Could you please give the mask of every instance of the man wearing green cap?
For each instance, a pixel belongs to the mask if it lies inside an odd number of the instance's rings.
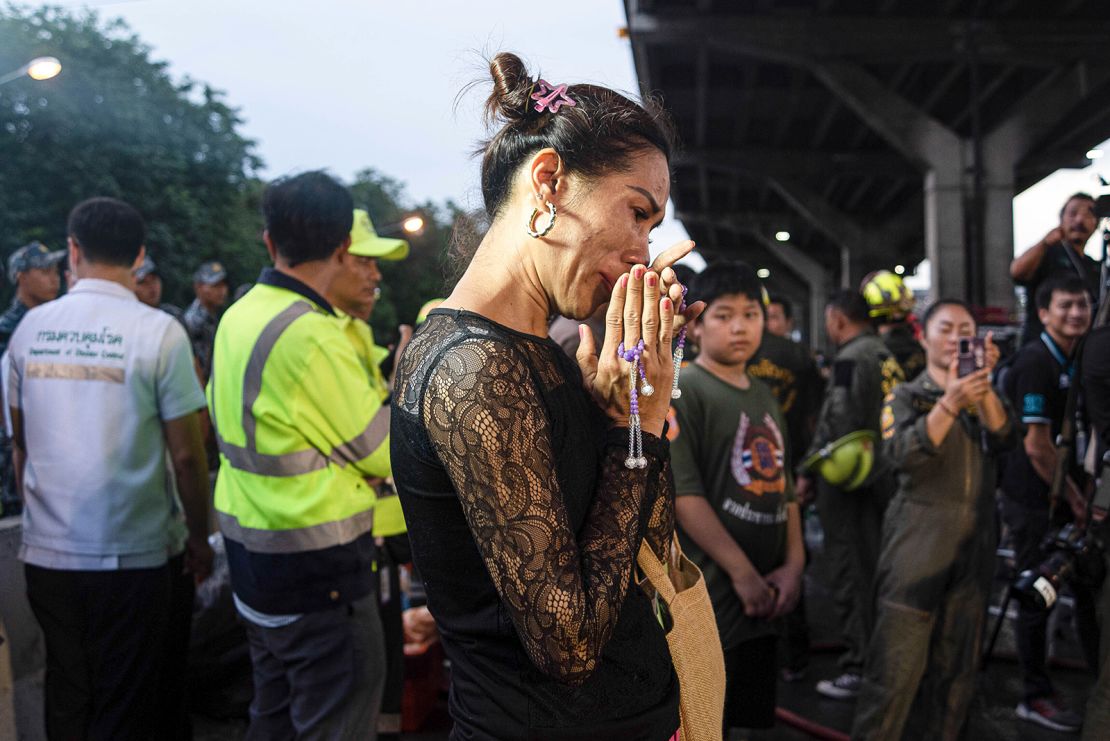
[[[852,739],[899,739],[909,727],[914,737],[946,740],[960,737],[972,696],[995,560],[995,491],[998,454],[1017,445],[1020,429],[1010,408],[992,389],[989,376],[1000,354],[987,336],[984,368],[960,378],[956,351],[960,337],[974,337],[977,328],[968,306],[957,300],[939,300],[925,313],[923,342],[927,360],[926,371],[888,394],[883,410],[882,435],[889,462],[898,470],[898,489],[884,520],[881,554],[876,579],[877,615],[852,731]]]
[[[825,553],[832,567],[834,603],[841,626],[846,649],[839,662],[841,676],[817,683],[818,693],[836,699],[851,699],[858,693],[865,649],[871,629],[873,613],[871,587],[877,560],[883,512],[894,485],[888,468],[879,454],[862,482],[849,481],[836,486],[820,477],[798,476],[799,497],[813,486],[816,478],[818,512],[825,535]],[[878,440],[883,397],[905,378],[897,362],[881,340],[874,334],[864,298],[857,292],[845,289],[832,295],[826,307],[826,331],[830,341],[837,347],[832,373],[811,446],[801,460],[819,459],[821,450],[852,432],[867,430]]]
[[[352,341],[372,378],[374,385],[388,395],[389,389],[379,367],[390,351],[375,344],[372,330],[368,322],[381,292],[380,286],[382,278],[378,265],[378,260],[401,261],[409,254],[409,244],[404,240],[377,236],[367,210],[355,209],[348,254],[352,256],[350,269],[337,279],[330,290],[329,300],[347,316],[341,317],[345,331]],[[402,337],[406,334],[404,325],[401,329]],[[413,329],[406,327],[410,336]]]
[[[378,266],[378,260],[399,261],[408,256],[409,246],[405,240],[377,236],[367,210],[355,209],[350,237],[348,268],[330,286],[327,297],[337,310],[337,315],[367,373],[369,384],[385,404],[392,387],[382,374],[381,365],[390,352],[375,343],[369,320],[381,291],[382,276]],[[398,564],[408,561],[407,530],[396,493],[387,477],[369,480],[376,495],[373,531],[378,549],[376,562],[381,584],[378,595],[385,642],[385,656],[381,658],[386,669],[385,684],[377,727],[382,739],[401,732],[401,705],[403,690],[403,641]],[[412,327],[401,327],[402,343],[412,334]]]

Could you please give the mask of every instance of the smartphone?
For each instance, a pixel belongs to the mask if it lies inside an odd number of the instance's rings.
[[[984,339],[977,337],[966,337],[958,339],[958,377],[963,377],[971,374],[985,367],[985,350]]]

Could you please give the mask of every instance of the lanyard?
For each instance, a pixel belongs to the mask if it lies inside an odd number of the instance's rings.
[[[1066,376],[1069,382],[1074,378],[1075,370],[1074,361],[1069,361],[1064,355],[1060,348],[1046,331],[1042,331],[1040,338],[1056,361],[1064,370],[1061,380]]]

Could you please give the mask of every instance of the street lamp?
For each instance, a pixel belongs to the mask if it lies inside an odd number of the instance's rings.
[[[49,56],[35,58],[16,70],[0,77],[0,85],[16,80],[26,75],[37,81],[45,80],[55,77],[60,73],[62,66],[57,58]]]
[[[790,232],[783,230],[775,232],[775,239],[780,242],[786,242],[790,240],[791,236]]]
[[[382,236],[420,236],[423,232],[425,225],[425,219],[420,213],[412,213],[397,222],[391,223],[381,227],[376,227],[376,232]]]

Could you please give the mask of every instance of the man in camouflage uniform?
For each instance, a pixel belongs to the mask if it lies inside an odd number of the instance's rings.
[[[1018,443],[1020,429],[1009,406],[991,388],[989,375],[1000,355],[991,341],[986,341],[986,367],[962,378],[957,373],[958,338],[975,336],[976,325],[968,307],[960,301],[945,300],[936,302],[924,316],[928,370],[888,394],[883,411],[883,444],[888,462],[897,470],[898,490],[885,516],[876,585],[876,619],[852,732],[852,739],[957,739],[965,722],[973,692],[997,543],[994,520],[997,456]]]
[[[211,371],[212,349],[220,316],[227,302],[229,291],[228,274],[219,261],[209,261],[202,264],[194,274],[193,285],[196,298],[186,310],[183,317],[193,349],[194,354],[200,367],[202,384],[207,382]]]
[[[153,308],[159,309],[168,313],[184,325],[183,311],[178,307],[161,301],[163,290],[162,278],[154,261],[149,255],[144,255],[144,259],[138,268],[134,271],[135,285],[135,294],[141,302]]]
[[[8,260],[8,277],[17,288],[9,309],[0,316],[0,356],[5,353],[12,335],[28,310],[57,298],[60,288],[59,264],[65,255],[65,250],[50,251],[45,245],[36,241],[23,246],[14,252]],[[7,515],[17,514],[20,510],[20,500],[15,490],[10,441],[5,428],[0,437],[0,514]],[[0,367],[0,377],[7,380],[7,365],[5,361]]]
[[[799,497],[813,486],[816,479],[818,512],[825,535],[825,554],[831,566],[835,609],[841,623],[846,650],[840,659],[841,676],[817,683],[817,691],[834,699],[851,699],[858,693],[865,650],[871,632],[873,612],[871,589],[877,561],[883,513],[893,491],[893,479],[880,451],[876,450],[871,472],[861,486],[850,491],[841,490],[819,478],[799,477]],[[866,302],[858,292],[843,289],[832,296],[826,308],[826,332],[837,349],[830,380],[811,445],[803,460],[852,431],[871,430],[878,440],[883,399],[905,377],[891,352],[873,332]]]
[[[32,242],[16,250],[8,259],[8,277],[17,289],[9,309],[0,316],[0,354],[6,351],[10,338],[21,320],[29,309],[57,298],[60,288],[60,277],[58,266],[65,255],[65,250],[51,251],[40,242]]]

